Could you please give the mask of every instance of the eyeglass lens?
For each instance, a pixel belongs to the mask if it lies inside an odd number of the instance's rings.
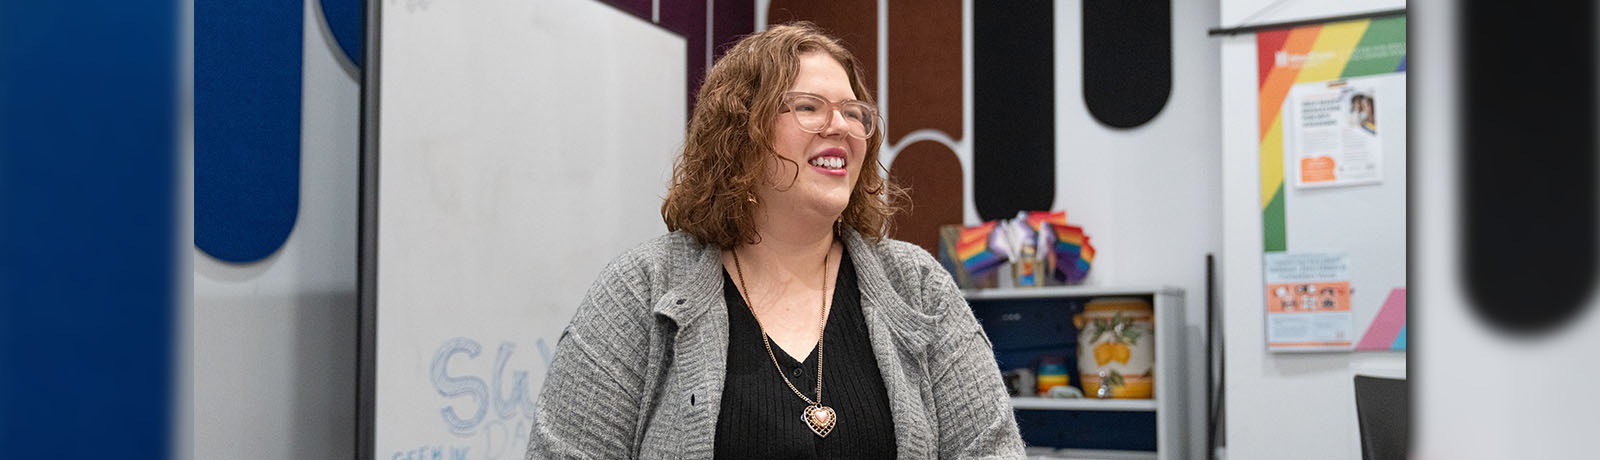
[[[833,117],[832,104],[818,97],[809,95],[793,95],[790,100],[790,107],[802,129],[811,132],[820,132],[828,126]],[[872,135],[874,124],[872,109],[865,103],[858,101],[848,101],[838,104],[839,112],[846,124],[847,131],[851,136],[864,139]]]

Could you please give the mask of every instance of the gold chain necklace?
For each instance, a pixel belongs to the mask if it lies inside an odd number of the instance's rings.
[[[816,399],[812,400],[796,388],[785,374],[773,351],[768,336],[747,295],[748,289],[743,276],[743,271],[736,251],[731,251],[733,256],[741,290],[746,304],[762,333],[763,342],[775,368],[788,388],[808,404],[801,414],[801,418],[810,429],[820,437],[826,437],[837,423],[837,414],[832,408],[822,405],[823,351],[823,338],[829,309],[827,299],[827,270],[829,253],[825,252],[822,268],[823,278],[821,298],[822,303],[818,342],[816,346],[818,361],[816,380]]]

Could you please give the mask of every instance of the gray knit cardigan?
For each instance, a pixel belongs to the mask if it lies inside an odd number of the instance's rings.
[[[680,231],[656,238],[618,257],[600,274],[564,331],[541,392],[526,458],[587,458],[604,459],[711,458],[726,369],[729,325],[723,292],[719,248],[697,243],[693,237]],[[849,231],[842,237],[858,273],[862,307],[874,353],[889,396],[899,459],[961,458],[1024,458],[1023,444],[988,340],[952,279],[926,251],[908,243],[886,239],[870,242]]]

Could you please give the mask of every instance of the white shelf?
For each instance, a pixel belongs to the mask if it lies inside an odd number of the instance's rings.
[[[1157,452],[1141,451],[1077,449],[1055,449],[1035,447],[1029,447],[1026,452],[1028,460],[1155,460],[1159,458]]]
[[[1113,296],[1132,296],[1158,294],[1182,295],[1181,288],[1164,286],[1146,287],[1078,286],[1046,286],[1048,287],[1019,288],[975,289],[963,290],[964,297],[971,300],[1019,299],[1038,298],[1086,297]]]
[[[1081,398],[1072,399],[1025,397],[1012,397],[1011,402],[1014,409],[1027,410],[1062,410],[1085,411],[1156,411],[1159,403],[1154,399],[1103,399]]]

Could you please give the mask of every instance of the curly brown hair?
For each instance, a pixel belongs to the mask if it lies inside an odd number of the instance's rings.
[[[708,71],[699,91],[682,152],[675,161],[673,175],[660,212],[669,231],[686,231],[703,243],[731,249],[740,243],[756,244],[760,240],[754,227],[754,189],[768,178],[767,154],[792,163],[775,152],[770,123],[782,110],[781,96],[797,79],[800,56],[813,52],[826,52],[845,68],[857,99],[875,106],[875,101],[864,84],[857,59],[837,41],[810,22],[795,22],[743,37]],[[904,190],[880,176],[879,152],[884,136],[881,126],[866,140],[865,170],[860,173],[836,231],[845,226],[870,239],[881,239],[888,231],[890,218],[907,198]]]

